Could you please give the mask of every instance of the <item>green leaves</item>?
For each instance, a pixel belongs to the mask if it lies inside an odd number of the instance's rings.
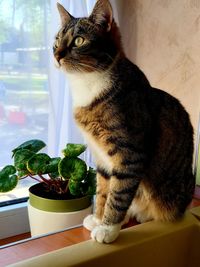
[[[76,196],[93,195],[95,192],[96,184],[95,180],[96,172],[91,168],[87,169],[86,163],[77,157],[86,150],[86,146],[81,144],[67,144],[65,149],[63,150],[64,158],[57,157],[53,158],[44,153],[37,153],[46,146],[44,142],[40,140],[35,139],[23,143],[12,151],[14,159],[14,166],[10,165],[7,166],[0,171],[0,192],[7,192],[11,190],[16,186],[19,179],[28,176],[34,178],[33,175],[38,175],[36,179],[46,183],[46,186],[50,192],[52,190],[59,194],[64,194],[69,190],[72,195]]]
[[[61,158],[59,157],[55,157],[57,158],[51,158],[50,162],[49,163],[46,168],[46,173],[50,173],[54,174],[56,173],[58,174],[58,165],[61,160]],[[58,175],[56,176],[58,177]]]
[[[87,174],[82,181],[74,180],[75,179],[70,179],[69,184],[69,189],[71,194],[76,196],[83,195],[91,195],[91,196],[95,194],[96,190],[96,171],[91,168],[88,169]]]
[[[35,153],[27,149],[19,149],[21,150],[17,150],[14,155],[14,166],[15,166],[17,170],[22,171],[23,169],[23,171],[27,170],[27,163],[29,159],[35,155]]]
[[[65,180],[68,179],[72,179],[75,181],[82,181],[86,175],[87,171],[87,168],[86,163],[82,160],[78,158],[72,158],[64,157],[60,162],[58,166],[58,169],[60,174]]]
[[[0,171],[0,192],[6,192],[10,191],[15,188],[18,182],[18,179],[16,174],[16,170],[14,166],[10,165],[9,165],[5,167]]]
[[[82,195],[83,191],[82,193],[82,183],[77,181],[70,180],[69,183],[69,189],[71,194],[75,196],[77,196]]]
[[[96,172],[93,168],[89,168],[89,169],[82,185],[82,191],[83,195],[91,195],[91,196],[95,194],[96,190]]]
[[[74,144],[68,143],[66,146],[66,148],[62,150],[63,153],[65,157],[77,158],[75,157],[77,157],[86,150],[87,147],[85,145],[79,144]]]
[[[88,171],[87,176],[85,180],[85,181],[87,184],[87,191],[84,193],[87,195],[94,195],[96,192],[96,171],[92,168],[90,167]]]
[[[58,173],[58,163],[59,163],[61,159],[60,157],[54,158],[50,158],[47,154],[43,153],[38,153],[40,154],[36,154],[32,157],[30,159],[27,163],[27,168],[30,173],[35,175],[36,174],[45,174],[52,173],[52,175],[53,177],[53,174]]]
[[[19,177],[23,177],[29,174],[30,173],[34,175],[37,174],[41,174],[46,172],[47,166],[51,160],[51,158],[47,155],[43,153],[37,154],[35,154],[47,145],[44,142],[40,140],[35,139],[25,142],[13,150],[14,161],[14,165],[18,171],[18,173]]]
[[[46,145],[43,141],[35,139],[34,140],[30,140],[23,143],[19,146],[16,148],[12,150],[13,154],[13,157],[17,151],[24,149],[26,149],[32,152],[36,153],[46,146]]]
[[[86,179],[89,183],[91,183],[95,182],[96,184],[96,179],[95,181],[96,176],[96,172],[93,168],[89,167],[89,168]]]
[[[44,153],[39,153],[41,154],[36,154],[30,158],[28,162],[27,163],[27,168],[30,173],[35,175],[36,174],[42,174],[46,173],[47,167],[50,163],[51,159],[48,155]]]

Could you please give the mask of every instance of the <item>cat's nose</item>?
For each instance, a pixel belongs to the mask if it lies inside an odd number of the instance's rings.
[[[54,52],[54,56],[58,62],[63,58],[65,57],[65,51],[61,50],[57,50],[59,51]]]

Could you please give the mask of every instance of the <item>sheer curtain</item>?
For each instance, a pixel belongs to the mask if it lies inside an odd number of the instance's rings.
[[[49,133],[48,146],[49,152],[51,156],[55,156],[59,155],[62,148],[69,142],[79,143],[83,143],[84,141],[81,134],[76,126],[73,118],[72,109],[72,103],[69,85],[66,76],[59,70],[55,68],[51,49],[50,52],[50,82],[49,80],[50,88],[50,104],[49,127]],[[63,0],[59,1],[73,16],[77,17],[81,17],[88,16],[91,12],[95,4],[96,0]],[[57,0],[51,0],[51,12],[52,16],[51,21],[51,30],[50,45],[53,44],[53,40],[55,35],[59,28],[60,20],[56,6]],[[92,161],[91,156],[88,150],[85,154],[85,159],[89,165],[92,165]],[[114,10],[115,16],[116,18],[116,11],[113,0],[112,3]]]

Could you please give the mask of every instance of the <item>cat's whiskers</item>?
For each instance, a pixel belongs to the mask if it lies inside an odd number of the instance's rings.
[[[114,62],[115,58],[111,57],[108,53],[104,54],[110,59],[111,59],[112,63]]]
[[[90,64],[84,64],[86,63],[79,62],[78,65],[84,67],[91,69],[93,71],[97,71],[97,69],[94,65],[94,67],[89,65]],[[99,69],[103,71],[105,71],[105,68],[104,68],[99,65],[98,68]]]

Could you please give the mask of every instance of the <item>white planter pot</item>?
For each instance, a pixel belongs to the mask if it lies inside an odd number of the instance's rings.
[[[30,187],[29,191],[28,211],[30,227],[32,236],[36,236],[46,234],[51,232],[60,231],[67,228],[82,224],[84,218],[88,215],[92,213],[92,201],[91,197],[87,196],[82,197],[78,198],[66,199],[56,199],[58,200],[46,198],[41,196],[43,192],[43,184],[39,183]]]
[[[28,200],[28,210],[29,220],[31,232],[31,237],[36,236],[62,230],[66,228],[75,226],[81,224],[82,224],[84,218],[88,215],[92,213],[92,205],[87,208],[84,209],[79,211],[69,212],[52,212],[40,210],[30,205],[30,203]]]

